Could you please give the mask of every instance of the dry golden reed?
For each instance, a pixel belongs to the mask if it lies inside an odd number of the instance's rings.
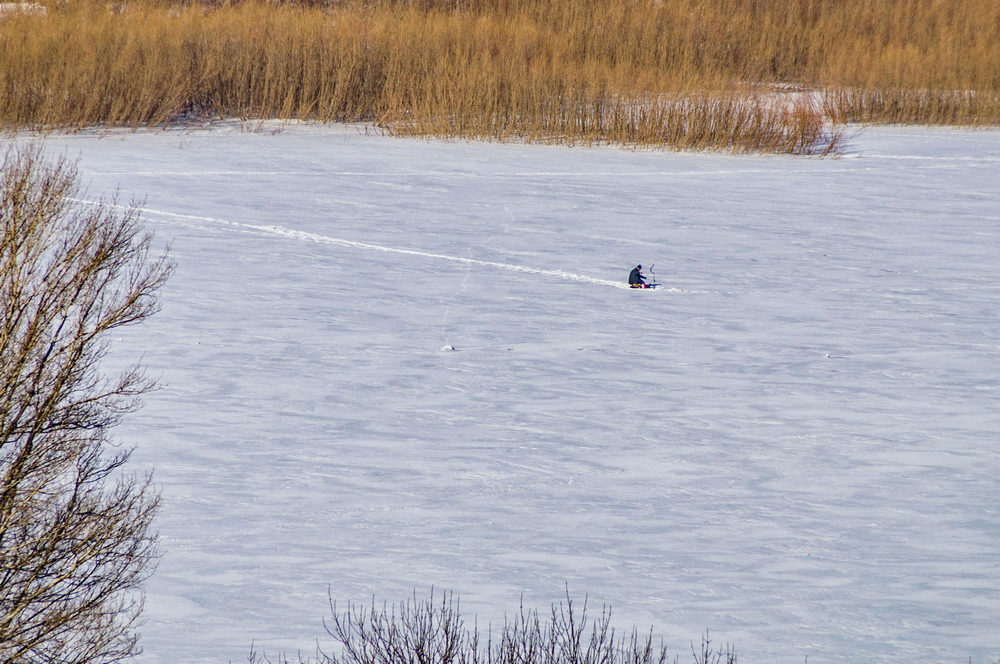
[[[122,2],[71,0],[49,6],[47,13],[9,13],[0,17],[0,127],[42,129],[99,126],[154,126],[186,118],[233,117],[375,122],[394,132],[474,138],[806,154],[835,150],[841,136],[829,122],[893,122],[975,125],[1000,125],[1000,4],[994,0],[338,0],[293,3],[252,0],[237,3],[177,4],[162,0]]]

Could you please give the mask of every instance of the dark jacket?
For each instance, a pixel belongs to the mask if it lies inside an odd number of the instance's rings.
[[[641,273],[638,266],[631,271],[629,275],[628,282],[630,285],[645,284],[645,277]]]

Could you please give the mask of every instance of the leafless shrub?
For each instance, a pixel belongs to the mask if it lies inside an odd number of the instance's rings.
[[[108,332],[141,321],[156,311],[155,293],[171,272],[164,259],[150,260],[150,237],[140,230],[138,208],[133,205],[121,214],[110,203],[84,209],[73,202],[79,192],[76,168],[64,159],[46,163],[38,146],[6,153],[0,175],[0,663],[114,663],[138,653],[134,626],[142,605],[137,587],[150,571],[155,554],[155,536],[150,527],[159,500],[147,479],[120,477],[119,470],[129,457],[129,450],[108,454],[110,431],[152,385],[137,366],[115,378],[105,377],[97,366],[108,350]]]
[[[737,664],[737,656],[734,647],[730,644],[726,644],[724,647],[718,648],[713,647],[710,637],[707,631],[701,638],[700,646],[696,646],[692,641],[691,648],[694,659],[694,664]]]
[[[407,664],[433,662],[440,664],[475,664],[478,660],[478,638],[474,631],[467,630],[451,595],[445,595],[439,604],[435,602],[432,594],[431,599],[400,603],[398,607],[377,607],[373,604],[370,609],[349,605],[345,612],[339,614],[334,603],[332,620],[326,630],[343,645],[343,655],[327,657],[329,663],[348,664]]]
[[[579,610],[568,595],[565,603],[554,604],[548,616],[522,605],[515,615],[506,617],[497,634],[490,625],[482,635],[475,621],[468,627],[461,616],[459,602],[449,592],[436,599],[433,590],[428,600],[414,597],[395,606],[381,605],[362,606],[351,603],[342,611],[331,601],[332,619],[325,623],[327,631],[341,646],[339,655],[317,651],[318,664],[668,664],[668,653],[663,643],[654,644],[652,633],[642,634],[634,629],[627,633],[618,633],[611,623],[611,607],[604,606],[599,617],[589,618],[586,599]],[[706,632],[699,651],[691,644],[695,664],[737,664],[736,652],[729,644],[723,649],[713,648]],[[249,657],[250,664],[290,664],[291,660],[282,654],[273,660],[253,649]],[[301,664],[307,661],[299,655],[297,661]]]

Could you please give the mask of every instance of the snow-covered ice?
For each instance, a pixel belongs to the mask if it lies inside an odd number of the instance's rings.
[[[395,602],[436,589],[453,591],[482,625],[524,605],[544,609],[566,595],[612,606],[618,628],[652,628],[682,660],[706,628],[717,642],[732,642],[744,663],[990,663],[1000,653],[1000,132],[888,128],[859,133],[842,159],[731,156],[393,139],[352,127],[290,126],[251,134],[226,125],[207,130],[50,136],[47,150],[77,157],[91,197],[117,189],[145,200],[145,220],[179,265],[156,318],[120,336],[111,364],[141,359],[164,386],[118,431],[121,440],[137,446],[131,469],[154,472],[164,498],[160,568],[149,582],[142,663],[188,663],[244,661],[252,643],[270,653],[332,647],[321,626],[329,600]],[[622,289],[630,267],[651,264],[662,290]]]

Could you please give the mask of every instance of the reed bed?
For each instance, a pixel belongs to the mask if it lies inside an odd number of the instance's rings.
[[[896,124],[925,125],[946,125],[970,127],[994,126],[1000,123],[1000,94],[991,91],[957,90],[903,89],[896,88],[877,89],[834,88],[822,92],[822,103],[825,113],[836,123],[885,124],[889,122]]]
[[[156,126],[193,118],[228,117],[374,122],[395,133],[507,140],[805,154],[835,152],[841,135],[830,122],[1000,125],[1000,4],[992,0],[476,0],[351,0],[175,4],[162,0],[140,0],[119,4],[82,0],[64,0],[42,12],[6,12],[0,19],[0,126],[10,129],[68,129],[98,126]]]

